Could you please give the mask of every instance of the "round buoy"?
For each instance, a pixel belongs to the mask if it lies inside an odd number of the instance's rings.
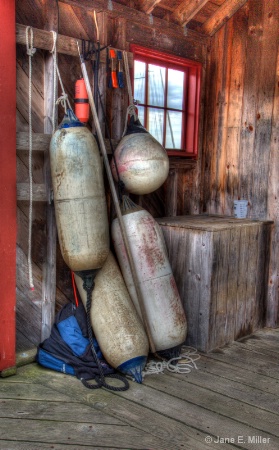
[[[133,123],[133,116],[132,116],[125,136],[121,140],[115,150],[111,164],[111,168],[114,179],[118,182],[118,173],[121,180],[124,184],[127,192],[138,195],[151,193],[160,187],[164,183],[167,178],[169,170],[169,160],[165,149],[141,124],[139,120]]]

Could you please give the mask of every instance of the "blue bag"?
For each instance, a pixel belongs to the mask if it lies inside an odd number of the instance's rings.
[[[87,330],[87,322],[86,313],[82,303],[77,306],[71,303],[64,305],[57,315],[49,338],[39,345],[37,350],[36,361],[41,365],[47,368],[75,376],[79,379],[87,380],[94,379],[100,375],[100,370],[95,357],[92,352]],[[105,361],[95,338],[93,338],[94,350],[105,376],[115,372],[113,368]]]

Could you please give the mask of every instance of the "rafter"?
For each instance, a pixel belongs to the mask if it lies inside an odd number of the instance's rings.
[[[203,33],[207,34],[211,36],[229,19],[235,14],[237,10],[241,8],[249,0],[226,0],[216,11],[198,30]]]
[[[152,13],[153,10],[156,5],[162,1],[160,0],[143,0],[141,3],[140,7],[141,11],[146,12],[144,13],[148,14]]]
[[[146,14],[143,12],[112,1],[111,0],[112,9],[108,9],[108,0],[83,0],[82,3],[78,0],[59,0],[59,3],[66,3],[69,5],[85,9],[88,11],[105,12],[112,18],[122,17],[127,19],[128,21],[133,22],[147,26]],[[166,20],[160,19],[154,16],[153,20],[152,29],[165,30],[168,34],[177,36],[181,39],[185,38],[182,27],[174,23],[168,22]],[[207,39],[207,37],[193,30],[188,30],[187,39],[199,40],[200,42],[205,43]]]
[[[181,26],[185,26],[189,21],[195,17],[195,16],[200,10],[209,0],[191,0],[193,1],[185,2],[185,1],[173,12],[172,17],[174,20],[178,22]]]

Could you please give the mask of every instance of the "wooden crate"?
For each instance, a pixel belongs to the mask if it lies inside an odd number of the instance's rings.
[[[273,221],[258,221],[219,216],[199,215],[161,218],[156,219],[161,226],[169,253],[170,261],[187,317],[188,325],[187,345],[193,346],[201,351],[207,352],[222,346],[263,327],[266,310],[266,297],[268,278],[268,269],[270,238]]]

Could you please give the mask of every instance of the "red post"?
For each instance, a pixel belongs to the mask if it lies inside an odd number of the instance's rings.
[[[0,153],[0,192],[1,196],[0,205],[0,372],[15,366],[15,316],[16,294],[16,84],[15,21],[15,0],[0,0],[0,88],[1,110]]]

